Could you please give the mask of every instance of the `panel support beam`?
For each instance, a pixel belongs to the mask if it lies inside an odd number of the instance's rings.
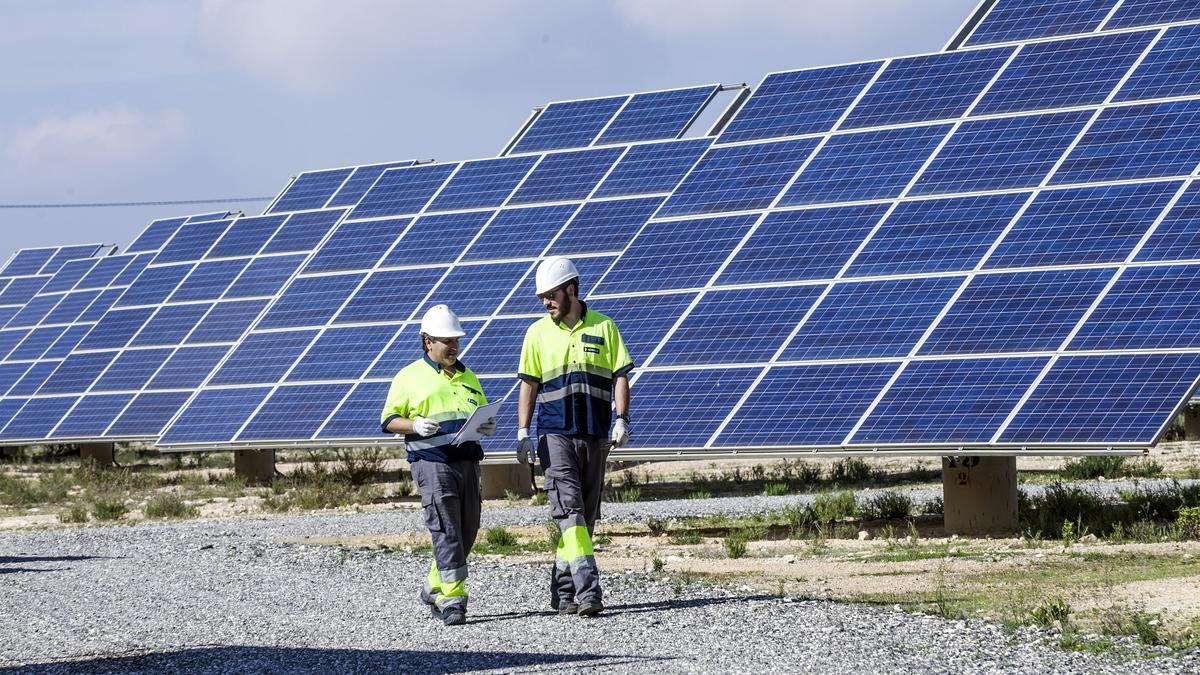
[[[81,461],[85,463],[91,462],[100,467],[110,467],[115,465],[115,447],[114,443],[108,443],[99,442],[95,443],[83,443],[79,444]]]
[[[977,536],[1011,534],[1018,529],[1016,456],[968,456],[964,457],[943,457],[944,520],[946,533]]]
[[[234,469],[235,475],[245,479],[248,485],[258,485],[269,484],[275,476],[275,449],[239,449],[234,451]]]
[[[528,466],[519,464],[486,464],[481,467],[482,494],[484,499],[501,499],[511,494],[521,497],[530,497],[533,493],[530,471]]]

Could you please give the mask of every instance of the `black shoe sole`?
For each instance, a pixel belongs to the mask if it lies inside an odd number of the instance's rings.
[[[579,616],[595,616],[601,613],[604,609],[603,605],[583,606],[582,604],[577,612]]]
[[[461,625],[466,624],[465,615],[457,613],[452,613],[444,617],[444,624],[448,626]]]

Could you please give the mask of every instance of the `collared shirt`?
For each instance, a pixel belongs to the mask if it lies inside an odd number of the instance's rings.
[[[457,362],[451,377],[447,377],[439,364],[426,355],[402,369],[393,379],[381,417],[381,425],[384,433],[389,433],[386,426],[395,418],[425,417],[439,423],[439,431],[431,437],[422,437],[414,433],[405,434],[405,445],[409,462],[424,460],[444,462],[463,460],[480,460],[483,456],[482,446],[477,441],[452,446],[451,441],[475,409],[487,403],[482,387],[475,374],[461,362]]]
[[[612,319],[582,304],[581,317],[572,328],[547,316],[529,326],[524,338],[519,367],[519,378],[539,384],[537,428],[539,434],[559,434],[573,436],[607,436],[612,418],[613,380],[629,373],[634,365],[617,327]]]

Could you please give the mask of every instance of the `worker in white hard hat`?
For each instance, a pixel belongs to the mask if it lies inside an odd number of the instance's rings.
[[[457,358],[460,338],[465,334],[455,313],[442,303],[427,310],[420,323],[420,337],[424,356],[403,368],[393,379],[381,417],[383,432],[404,435],[407,458],[420,494],[426,525],[432,537],[434,559],[419,598],[430,607],[432,616],[451,626],[465,623],[467,604],[467,559],[479,529],[481,502],[479,461],[483,458],[483,448],[475,441],[453,444],[453,439],[475,409],[487,402],[478,377]],[[494,417],[479,428],[483,435],[491,435],[496,430]]]
[[[524,464],[537,460],[543,469],[552,517],[557,521],[561,533],[551,574],[550,605],[563,614],[595,615],[603,610],[600,576],[593,551],[592,537],[599,514],[608,449],[626,444],[630,432],[628,375],[634,366],[615,323],[580,300],[579,272],[566,257],[552,257],[538,265],[535,289],[548,314],[530,326],[525,334],[518,371],[520,380],[517,459]],[[536,400],[538,404],[537,442],[529,435]]]

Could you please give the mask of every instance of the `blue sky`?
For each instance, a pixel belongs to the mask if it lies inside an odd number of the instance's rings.
[[[537,105],[551,101],[718,82],[756,85],[767,72],[940,50],[978,0],[607,0],[480,0],[471,3],[350,0],[105,0],[101,2],[0,0],[0,101],[0,204],[147,201],[274,195],[299,171],[410,158],[453,160],[494,156]],[[0,260],[20,247],[101,241],[125,246],[153,218],[223,209],[216,205],[70,209],[0,209],[4,240]],[[257,214],[264,203],[241,203],[229,207]]]

